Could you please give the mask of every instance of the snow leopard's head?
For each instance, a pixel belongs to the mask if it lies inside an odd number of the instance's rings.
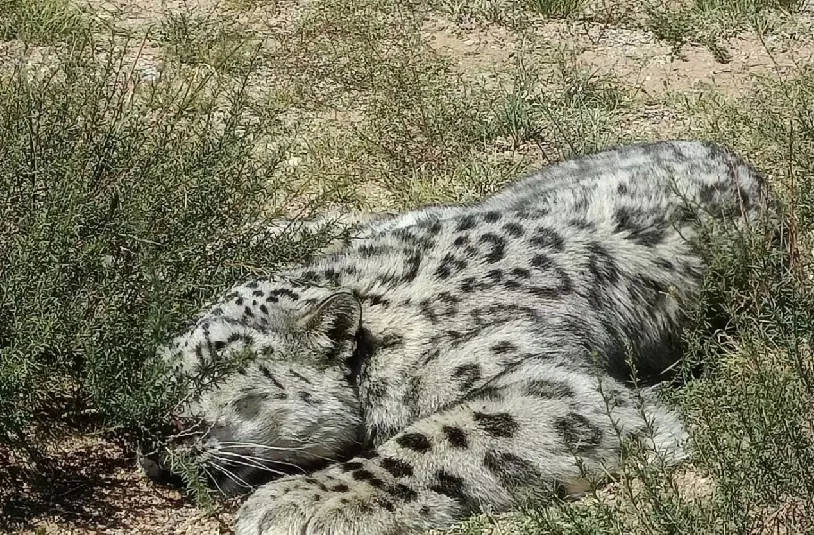
[[[198,385],[199,394],[181,404],[173,418],[175,430],[158,450],[139,459],[146,474],[155,479],[164,479],[176,458],[189,458],[216,487],[225,493],[248,491],[251,486],[280,475],[304,471],[346,454],[360,444],[361,417],[354,375],[357,365],[357,335],[361,326],[361,303],[351,292],[280,281],[254,281],[231,291],[188,330],[161,351],[180,375]]]

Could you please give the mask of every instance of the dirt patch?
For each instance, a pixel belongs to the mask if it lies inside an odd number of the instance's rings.
[[[8,73],[17,68],[21,68],[34,75],[40,74],[44,72],[57,61],[59,52],[58,48],[49,46],[37,46],[27,45],[16,39],[10,41],[0,42],[0,72],[4,73]]]
[[[754,76],[787,75],[814,61],[814,38],[808,17],[801,17],[794,26],[779,33],[761,37],[748,30],[722,44],[729,57],[725,63],[707,47],[696,43],[688,43],[676,50],[671,44],[658,39],[652,32],[639,28],[609,26],[605,23],[570,21],[540,21],[530,30],[520,33],[511,32],[501,25],[483,25],[464,31],[450,20],[437,16],[429,18],[424,27],[426,38],[434,50],[450,59],[463,76],[495,79],[496,75],[512,70],[519,53],[527,65],[544,73],[564,53],[573,55],[579,65],[603,75],[613,76],[625,86],[642,92],[648,97],[659,98],[669,93],[696,92],[712,88],[728,96],[740,96],[753,89]]]
[[[754,77],[777,74],[786,75],[811,62],[814,57],[814,41],[809,37],[775,41],[763,41],[755,35],[744,35],[733,39],[727,48],[730,52],[731,60],[722,64],[706,46],[684,46],[678,54],[674,54],[671,47],[648,38],[645,32],[630,30],[619,34],[610,34],[593,48],[582,52],[578,57],[579,61],[605,73],[612,74],[630,86],[640,89],[650,97],[658,97],[671,92],[695,92],[712,88],[728,96],[741,96],[753,88]]]
[[[135,33],[146,34],[152,32],[161,22],[167,12],[178,12],[194,13],[204,16],[216,16],[216,12],[224,2],[218,0],[144,0],[137,2],[132,2],[124,0],[87,0],[77,3],[97,19],[121,30],[128,30]]]
[[[168,533],[215,534],[231,532],[233,504],[228,504],[217,515],[210,515],[194,506],[178,490],[150,483],[136,468],[134,454],[111,441],[96,436],[66,436],[55,441],[48,454],[49,465],[46,470],[31,474],[24,462],[9,452],[0,450],[0,471],[3,475],[3,490],[0,494],[0,531],[21,535],[105,533],[110,534],[164,534]]]
[[[450,21],[438,16],[431,16],[425,22],[422,29],[423,36],[433,50],[451,60],[461,75],[473,79],[482,78],[495,79],[498,74],[511,69],[517,46],[517,37],[505,28],[497,25],[478,27],[464,32]]]

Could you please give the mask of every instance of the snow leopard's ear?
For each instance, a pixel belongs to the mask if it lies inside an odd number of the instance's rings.
[[[298,320],[298,326],[320,345],[324,345],[326,349],[335,354],[348,348],[352,349],[355,337],[361,326],[362,313],[361,304],[357,297],[349,291],[341,291],[331,295],[319,303],[302,312]]]

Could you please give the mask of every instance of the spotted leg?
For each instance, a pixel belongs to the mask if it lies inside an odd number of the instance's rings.
[[[678,452],[683,432],[674,415],[655,406],[641,410],[635,395],[622,384],[604,377],[600,386],[595,376],[530,362],[502,374],[455,405],[417,421],[368,454],[306,476],[292,476],[269,484],[256,491],[238,512],[237,535],[330,535],[378,535],[416,533],[432,528],[444,528],[484,508],[499,513],[518,503],[549,498],[552,492],[569,493],[584,491],[586,473],[595,475],[616,469],[621,439],[644,435],[647,428],[657,429],[648,439],[657,449]]]

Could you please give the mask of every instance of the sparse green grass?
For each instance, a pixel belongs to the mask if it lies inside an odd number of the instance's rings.
[[[67,40],[82,35],[87,35],[91,26],[89,17],[73,4],[66,0],[1,0],[0,5],[0,40],[18,39],[30,44],[39,45],[45,45]]]
[[[530,13],[526,12],[518,0],[434,0],[429,3],[433,8],[448,16],[459,25],[470,25],[476,23],[495,23],[515,28],[522,27],[526,25]]]
[[[524,0],[527,8],[533,12],[551,18],[565,18],[579,13],[583,6],[585,0]]]
[[[673,47],[673,54],[678,53],[683,45],[694,36],[695,26],[695,22],[689,10],[678,8],[668,8],[664,6],[657,5],[645,4],[645,9],[647,13],[647,22],[646,26],[657,38],[667,42]]]
[[[258,8],[268,8],[275,9],[284,3],[279,0],[225,0],[224,5],[229,8],[236,10],[248,11],[252,11]]]
[[[762,35],[768,34],[779,21],[802,8],[803,2],[799,0],[693,0],[685,2],[666,2],[662,0],[648,1],[643,5],[646,16],[642,24],[644,28],[654,33],[656,37],[670,44],[674,54],[680,54],[681,49],[685,44],[692,43],[706,46],[721,64],[730,62],[730,54],[727,48],[726,39],[744,31],[750,29]]]
[[[475,23],[497,23],[511,28],[518,29],[526,27],[532,17],[543,17],[553,19],[563,19],[576,17],[580,15],[586,2],[582,0],[430,0],[430,5],[435,9],[448,15],[453,20],[461,25],[469,25]]]
[[[618,139],[615,123],[630,98],[614,80],[576,65],[569,54],[557,53],[554,78],[525,63],[525,53],[519,53],[513,65],[504,66],[509,78],[506,84],[490,85],[465,79],[449,59],[432,50],[421,32],[419,12],[399,4],[329,0],[305,14],[283,48],[283,57],[274,62],[288,81],[285,96],[292,106],[308,109],[352,109],[358,117],[353,123],[338,127],[335,134],[320,137],[304,154],[304,164],[293,173],[292,183],[305,176],[331,176],[338,181],[361,181],[384,188],[399,207],[423,203],[469,200],[494,189],[542,158],[547,161],[600,148]]]
[[[728,13],[734,18],[741,17],[747,17],[756,15],[766,11],[777,10],[788,12],[795,12],[802,8],[804,2],[801,0],[694,0],[695,7],[702,13],[711,13],[715,12]]]
[[[213,10],[205,14],[194,13],[188,9],[181,11],[167,12],[159,30],[159,38],[170,54],[183,64],[195,66],[205,65],[224,72],[235,72],[248,69],[252,60],[257,59],[257,52],[259,44],[240,23],[233,18]]]

